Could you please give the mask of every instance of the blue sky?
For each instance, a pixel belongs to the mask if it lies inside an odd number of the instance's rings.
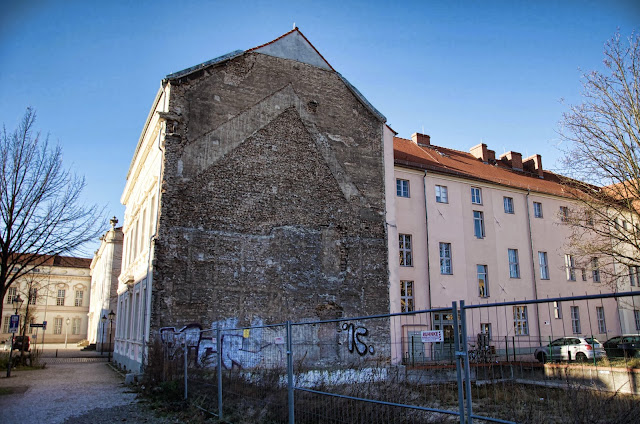
[[[542,154],[544,168],[553,169],[559,156],[557,126],[569,104],[581,102],[581,72],[602,68],[603,44],[618,30],[625,36],[640,28],[640,4],[637,0],[583,1],[426,1],[422,2],[346,1],[247,1],[243,2],[193,1],[113,1],[105,2],[69,1],[31,1],[6,3],[0,16],[0,121],[12,130],[29,105],[38,111],[37,127],[62,146],[66,165],[87,178],[86,202],[105,204],[108,216],[124,217],[120,199],[131,157],[162,77],[237,49],[248,49],[272,40],[296,25],[332,65],[353,84],[387,117],[389,125],[403,138],[422,131],[432,136],[432,143],[465,151],[482,141],[499,154],[512,149],[525,155]]]

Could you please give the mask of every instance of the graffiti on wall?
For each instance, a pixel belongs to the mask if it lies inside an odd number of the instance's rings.
[[[375,350],[373,345],[368,345],[364,342],[363,338],[368,335],[368,328],[360,326],[356,327],[353,323],[343,323],[341,328],[347,332],[347,347],[350,353],[354,353],[354,351],[361,356],[368,354],[366,353],[374,354]]]

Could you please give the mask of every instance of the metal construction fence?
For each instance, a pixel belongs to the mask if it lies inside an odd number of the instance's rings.
[[[634,422],[640,414],[640,345],[622,337],[624,314],[638,315],[640,296],[638,292],[467,305],[462,301],[452,303],[451,307],[382,315],[242,327],[219,324],[214,328],[203,329],[197,323],[178,329],[165,327],[160,331],[164,378],[182,383],[185,397],[193,405],[225,422],[240,423],[362,423],[515,422]],[[621,336],[615,346],[602,345],[615,336]]]

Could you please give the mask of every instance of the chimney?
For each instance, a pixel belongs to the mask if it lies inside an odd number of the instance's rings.
[[[508,163],[512,169],[519,171],[523,171],[522,157],[521,153],[510,151],[500,156],[500,159]]]
[[[493,164],[495,164],[496,159],[495,158],[495,151],[493,150],[487,150],[488,158],[488,163]]]
[[[414,133],[411,137],[414,143],[415,143],[419,146],[424,147],[430,146],[430,136],[428,135],[423,134],[419,133]]]
[[[544,178],[543,170],[542,165],[541,159],[541,155],[536,154],[526,158],[523,162],[523,166],[525,170],[534,174],[537,174],[539,178]]]
[[[488,154],[489,150],[487,149],[487,145],[483,143],[482,143],[475,146],[470,149],[470,153],[477,159],[478,159],[482,160],[485,164],[489,162],[489,156]]]

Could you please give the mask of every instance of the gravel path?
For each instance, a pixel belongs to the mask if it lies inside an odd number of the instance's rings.
[[[136,401],[136,394],[123,384],[123,379],[102,360],[97,361],[45,360],[48,366],[42,370],[18,371],[12,370],[11,378],[6,378],[6,370],[1,370],[0,388],[12,388],[13,394],[0,396],[0,423],[7,424],[30,422],[45,424],[77,423],[82,424],[102,424],[118,422],[135,423],[173,423],[169,419],[155,417],[152,411]]]

